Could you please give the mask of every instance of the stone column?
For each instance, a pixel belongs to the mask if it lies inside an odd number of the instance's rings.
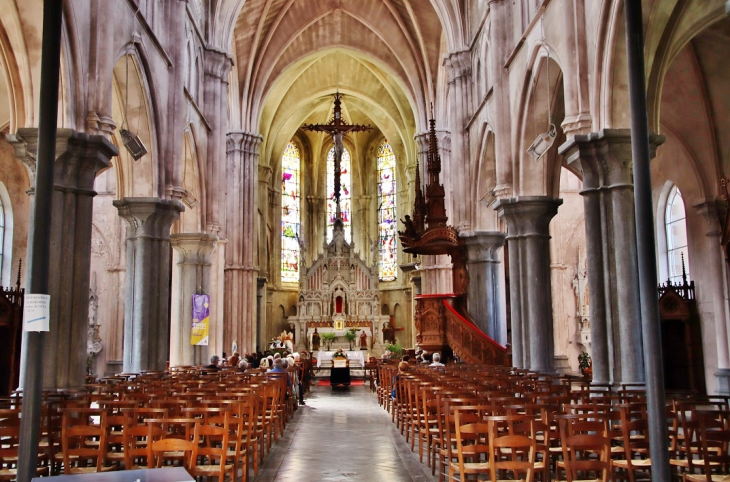
[[[216,246],[218,236],[201,233],[182,233],[171,235],[171,246],[175,251],[173,260],[178,268],[174,270],[172,288],[173,286],[171,314],[170,353],[170,366],[189,365],[200,365],[207,364],[209,353],[208,346],[191,346],[192,316],[192,295],[200,292],[211,295],[210,277],[211,273],[211,256]],[[214,322],[211,316],[210,323]]]
[[[495,195],[502,198],[508,198],[512,196],[513,180],[513,156],[511,142],[511,107],[508,89],[494,88],[492,98],[489,104],[491,123],[494,129],[495,155],[501,161],[496,163],[496,178]],[[494,86],[509,85],[509,70],[504,68],[504,61],[510,53],[512,43],[508,39],[512,38],[513,23],[512,14],[513,8],[512,3],[507,0],[489,0],[489,19],[490,25],[487,29],[488,34],[489,50],[487,70],[489,83],[487,89]]]
[[[631,138],[629,129],[606,129],[599,132],[574,136],[559,149],[568,158],[568,162],[581,169],[584,175],[584,200],[586,225],[588,276],[590,299],[591,334],[593,351],[594,383],[640,383],[644,381],[642,334],[638,278],[638,268],[631,158]],[[662,139],[657,136],[651,136],[652,156]]]
[[[206,193],[207,197],[206,212],[207,232],[215,234],[219,232],[225,215],[226,174],[225,163],[225,132],[228,116],[228,75],[234,61],[227,52],[208,46],[204,50],[203,62],[205,71],[204,94],[205,101],[204,106],[207,119],[210,125],[210,129],[208,133],[207,152],[208,167],[211,175],[206,176]]]
[[[714,374],[717,379],[717,393],[725,395],[730,394],[730,362],[728,346],[728,324],[725,300],[726,296],[725,279],[722,268],[725,262],[721,245],[722,232],[717,205],[714,198],[694,206],[707,222],[706,243],[706,252],[709,259],[705,266],[709,269],[706,275],[711,292],[712,303],[714,315],[718,371]]]
[[[502,331],[500,326],[501,314],[501,295],[499,269],[499,251],[504,244],[506,234],[499,232],[480,232],[469,233],[465,238],[468,255],[467,266],[469,273],[468,310],[480,329],[491,338],[503,345],[507,342],[501,336]]]
[[[169,329],[170,227],[184,209],[179,201],[137,197],[114,201],[114,205],[118,210],[120,216],[128,222],[126,242],[127,263],[125,297],[124,357],[123,367],[125,372],[137,373],[143,370],[165,370],[168,359],[170,344]]]
[[[95,177],[100,170],[109,166],[110,158],[118,154],[117,149],[105,137],[75,132],[69,129],[59,129],[57,135],[51,234],[51,255],[49,271],[51,303],[50,324],[50,336],[46,338],[44,349],[43,387],[47,389],[63,389],[81,386],[84,382],[86,371],[87,343],[93,198],[97,194],[93,189]],[[32,188],[28,191],[32,197],[35,184],[35,169],[38,128],[19,129],[19,132],[9,140],[14,145],[16,154],[29,170]],[[21,366],[21,384],[25,368]]]
[[[521,352],[523,367],[536,371],[550,373],[554,372],[554,353],[549,242],[549,224],[563,200],[540,196],[538,197],[521,197],[499,200],[495,208],[508,227],[510,274],[510,284],[513,321],[513,358],[517,358],[516,346],[521,343]],[[515,331],[515,321],[519,325]],[[521,332],[516,339],[517,331]],[[518,309],[513,306],[519,304]]]
[[[227,136],[227,169],[228,191],[226,209],[226,236],[229,242],[226,251],[224,329],[223,340],[225,348],[231,345],[236,339],[240,351],[251,351],[255,348],[256,296],[258,270],[254,264],[254,254],[256,247],[256,204],[258,149],[262,139],[260,135],[244,132],[229,132]]]
[[[449,74],[449,102],[451,106],[450,113],[451,151],[455,159],[460,162],[469,158],[469,151],[468,134],[464,130],[471,114],[472,108],[471,54],[470,50],[466,49],[449,53],[444,60],[444,64]],[[467,203],[471,196],[466,195],[454,195],[454,190],[469,192],[470,183],[467,178],[471,175],[467,164],[458,166],[448,163],[445,167],[448,171],[451,183],[450,196],[453,208],[451,212],[453,225],[460,231],[472,229],[467,214]]]

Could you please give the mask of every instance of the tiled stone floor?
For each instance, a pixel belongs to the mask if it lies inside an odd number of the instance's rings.
[[[333,482],[337,481],[378,482],[432,482],[437,480],[425,463],[421,464],[418,459],[418,444],[414,454],[391,420],[390,415],[378,405],[376,395],[365,386],[347,388],[313,387],[306,400],[306,406],[300,408],[287,426],[285,434],[267,457],[254,482],[288,481],[305,482]]]

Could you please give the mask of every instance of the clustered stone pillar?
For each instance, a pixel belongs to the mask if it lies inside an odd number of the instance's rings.
[[[513,363],[515,367],[550,373],[554,371],[554,351],[549,240],[549,225],[563,200],[542,196],[500,199],[495,208],[508,227],[507,239],[509,246],[510,289],[513,353]]]
[[[125,298],[124,351],[123,368],[125,372],[138,373],[144,370],[164,370],[167,364],[170,345],[169,327],[170,227],[184,209],[180,201],[138,197],[119,200],[113,202],[119,214],[128,224],[126,239],[127,264]]]
[[[472,60],[471,51],[467,49],[450,53],[443,61],[449,74],[449,102],[451,106],[451,132],[456,134],[451,140],[451,151],[456,159],[469,159],[469,150],[468,137],[461,134],[465,128],[471,114],[473,104],[472,95],[471,66]],[[471,229],[467,213],[468,195],[452,196],[452,223],[461,231]],[[469,172],[462,168],[450,169],[450,163],[446,165],[450,170],[448,178],[451,183],[452,190],[467,190],[470,183],[467,178]]]
[[[499,263],[499,251],[504,244],[506,234],[499,232],[476,232],[465,238],[468,255],[467,266],[469,274],[468,305],[468,310],[479,327],[483,332],[496,341],[502,344],[506,343],[506,332],[504,335],[500,326],[501,312],[501,301]]]
[[[263,137],[247,132],[229,132],[227,136],[227,176],[226,235],[228,242],[226,253],[225,280],[225,293],[224,346],[230,346],[235,339],[241,351],[251,351],[255,348],[256,298],[258,271],[255,266],[256,212],[255,206],[258,168],[258,149]]]
[[[66,389],[83,385],[86,373],[91,246],[93,198],[96,194],[93,187],[97,172],[109,166],[110,158],[118,154],[117,148],[102,136],[79,133],[66,129],[58,129],[57,158],[55,164],[52,223],[51,230],[51,255],[49,271],[51,303],[50,322],[50,336],[46,337],[44,349],[43,385],[44,389]],[[23,129],[16,138],[16,155],[22,142],[27,142],[25,149],[29,155],[24,160],[31,171],[35,172],[35,154],[37,147],[37,129]]]
[[[694,206],[707,222],[706,243],[706,251],[708,259],[706,265],[707,272],[706,276],[710,280],[712,305],[714,314],[715,334],[715,341],[717,349],[717,370],[714,374],[717,379],[717,386],[716,393],[724,395],[730,395],[730,354],[728,348],[730,342],[728,330],[725,297],[723,266],[726,263],[721,245],[722,231],[716,200],[710,199],[705,202]]]
[[[203,233],[182,233],[171,235],[171,245],[175,252],[177,268],[173,284],[175,305],[172,306],[170,346],[170,366],[186,365],[184,366],[208,364],[208,346],[191,346],[192,318],[192,295],[198,293],[210,294],[211,256],[218,240],[217,236]]]
[[[207,145],[210,174],[207,178],[206,194],[207,198],[206,208],[207,232],[216,234],[220,231],[225,213],[225,191],[222,187],[226,185],[225,153],[223,149],[226,134],[225,130],[228,117],[228,75],[233,64],[231,56],[226,52],[210,46],[204,50],[205,86],[205,112],[210,124],[210,128]]]
[[[568,162],[583,171],[583,191],[586,226],[587,266],[590,298],[591,342],[593,354],[593,380],[595,384],[644,383],[643,356],[634,203],[631,161],[631,137],[629,129],[606,129],[599,132],[574,136],[560,148],[560,153],[566,155]],[[652,157],[661,138],[652,136]]]

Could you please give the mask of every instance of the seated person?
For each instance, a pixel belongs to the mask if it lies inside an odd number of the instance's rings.
[[[249,366],[248,362],[244,359],[241,359],[238,364],[237,366],[238,368],[238,372],[245,372]]]
[[[396,385],[399,379],[401,374],[409,371],[410,366],[408,362],[404,360],[399,363],[398,368],[398,373],[394,377],[392,381],[393,389],[392,387],[391,397],[394,401],[396,398]]]
[[[210,364],[204,367],[207,369],[214,370],[216,371],[219,370],[219,366],[220,358],[218,355],[212,355],[210,359]]]
[[[428,366],[433,367],[441,367],[445,366],[444,364],[440,362],[441,358],[441,357],[440,353],[436,352],[432,355],[432,358],[433,362]]]

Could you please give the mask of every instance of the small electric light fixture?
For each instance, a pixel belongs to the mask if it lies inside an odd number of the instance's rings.
[[[143,157],[148,152],[146,148],[140,138],[135,134],[123,128],[119,130],[123,140],[123,144],[134,160],[136,161]]]
[[[535,161],[539,160],[550,148],[553,144],[557,136],[556,127],[551,123],[547,132],[539,134],[535,140],[527,150],[528,153],[532,155]]]

